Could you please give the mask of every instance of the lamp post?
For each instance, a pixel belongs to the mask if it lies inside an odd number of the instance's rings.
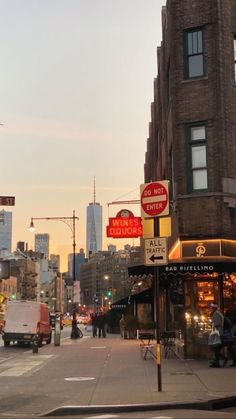
[[[73,252],[73,265],[72,269],[73,289],[74,287],[76,278],[75,271],[75,252],[76,248],[75,235],[75,221],[79,219],[76,215],[75,217],[75,212],[73,209],[73,213],[72,217],[32,217],[31,220],[29,229],[32,233],[35,229],[34,224],[34,220],[47,220],[45,221],[53,220],[57,220],[65,223],[70,229],[72,233],[72,237],[73,243],[72,242]],[[76,315],[76,310],[74,306],[73,315],[72,328],[72,332],[71,337],[76,335],[77,326]]]

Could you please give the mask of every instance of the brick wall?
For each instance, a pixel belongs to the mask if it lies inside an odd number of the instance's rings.
[[[172,242],[177,238],[214,237],[236,238],[236,218],[235,214],[236,200],[236,182],[231,182],[228,190],[223,189],[224,179],[236,180],[236,86],[234,79],[233,36],[236,32],[236,0],[168,0],[163,16],[163,40],[157,54],[158,66],[158,75],[154,85],[154,104],[152,105],[151,122],[148,142],[149,146],[145,157],[145,182],[164,179],[169,179],[172,184],[175,213],[173,217],[174,224]],[[186,139],[186,128],[187,124],[203,121],[207,123],[208,190],[200,193],[189,193],[187,172],[188,158]],[[203,28],[204,44],[204,77],[197,79],[184,80],[184,30],[199,27]],[[171,87],[171,94],[168,96],[168,82]]]

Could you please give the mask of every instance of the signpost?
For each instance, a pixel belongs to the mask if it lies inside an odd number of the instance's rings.
[[[149,239],[145,240],[145,264],[154,266],[154,279],[155,291],[156,313],[156,332],[157,354],[156,361],[157,359],[157,371],[158,391],[162,392],[161,365],[161,353],[160,330],[160,305],[158,265],[167,264],[168,259],[167,250],[167,239],[164,237],[159,237],[159,217],[161,217],[169,215],[169,181],[157,181],[141,185],[140,190],[141,195],[140,199],[141,203],[141,215],[143,219],[149,218],[153,218],[154,222],[154,237]]]
[[[0,206],[14,206],[15,204],[15,197],[11,196],[0,196]]]

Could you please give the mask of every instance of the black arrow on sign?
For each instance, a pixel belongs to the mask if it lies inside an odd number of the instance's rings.
[[[163,256],[155,256],[153,255],[149,258],[154,264],[155,260],[163,260]]]

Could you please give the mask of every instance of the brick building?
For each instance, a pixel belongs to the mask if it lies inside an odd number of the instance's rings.
[[[223,310],[228,309],[235,315],[236,309],[236,4],[235,0],[168,0],[162,12],[162,44],[157,50],[158,74],[154,82],[154,100],[151,106],[151,118],[144,169],[144,177],[145,183],[161,180],[170,180],[170,191],[172,234],[169,240],[169,264],[159,268],[160,282],[163,289],[162,298],[162,329],[181,329],[185,338],[185,355],[198,356],[206,353],[207,337],[210,328],[209,303],[216,300]]]

